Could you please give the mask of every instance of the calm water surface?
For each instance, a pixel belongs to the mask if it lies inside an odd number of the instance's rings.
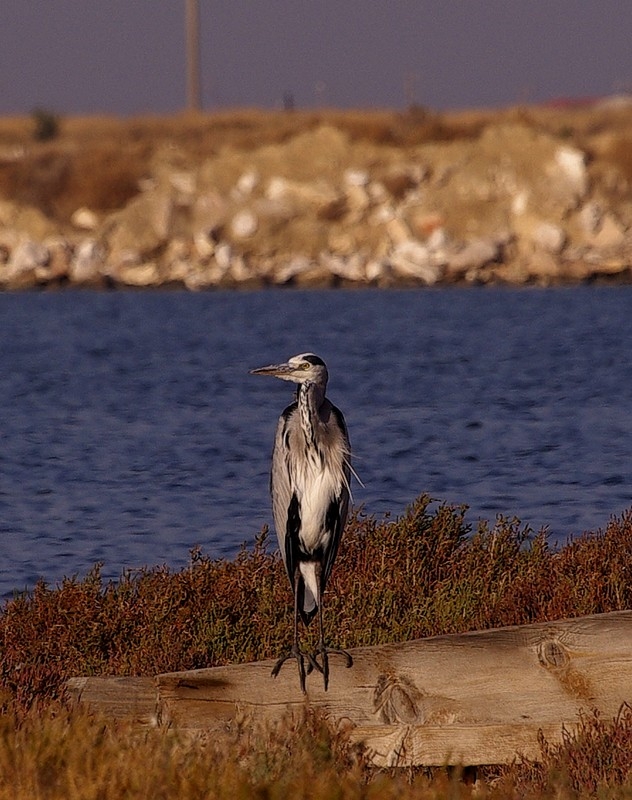
[[[263,524],[271,521],[267,491],[267,472],[276,419],[293,394],[291,384],[247,375],[248,370],[310,349],[324,357],[330,369],[329,397],[345,411],[355,452],[355,466],[365,486],[354,486],[354,501],[372,514],[398,514],[422,491],[446,502],[469,505],[468,521],[515,515],[535,529],[547,524],[556,540],[602,526],[632,505],[632,287],[547,290],[468,290],[209,293],[115,293],[3,294],[0,303],[0,596],[34,585],[39,576],[54,584],[64,576],[84,575],[95,562],[104,562],[103,575],[116,579],[124,570],[165,563],[177,569],[187,563],[193,546],[214,557],[232,557],[242,542],[251,543]]]

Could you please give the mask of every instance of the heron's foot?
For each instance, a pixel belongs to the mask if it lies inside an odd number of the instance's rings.
[[[316,662],[317,669],[323,674],[324,688],[326,692],[329,684],[329,654],[341,655],[346,661],[345,668],[349,668],[353,665],[353,660],[350,654],[346,651],[342,649],[332,648],[328,647],[322,642],[317,649],[312,655],[312,660]],[[317,660],[319,655],[323,664],[319,664]]]
[[[305,680],[307,675],[315,669],[322,672],[322,668],[313,654],[308,653],[301,651],[297,644],[294,644],[288,653],[278,659],[273,668],[271,673],[272,677],[276,677],[279,673],[284,663],[291,658],[295,658],[297,662],[298,668],[301,691],[306,694]]]

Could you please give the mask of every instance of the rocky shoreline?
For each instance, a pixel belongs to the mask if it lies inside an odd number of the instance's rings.
[[[280,142],[266,142],[244,149],[226,145],[204,159],[194,159],[176,139],[156,145],[148,172],[138,183],[138,191],[119,208],[107,211],[84,206],[76,208],[65,225],[41,208],[0,196],[0,289],[13,290],[60,286],[93,287],[150,287],[181,286],[191,290],[231,287],[372,285],[383,287],[404,285],[561,284],[597,280],[632,281],[632,205],[627,167],[613,156],[632,140],[603,128],[579,138],[515,120],[502,119],[482,126],[474,135],[433,140],[406,146],[353,136],[327,119]],[[22,156],[4,151],[0,161]]]

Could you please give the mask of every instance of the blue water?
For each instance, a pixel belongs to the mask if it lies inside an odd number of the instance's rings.
[[[469,505],[468,521],[515,515],[536,530],[547,524],[555,540],[600,527],[632,505],[632,287],[543,289],[450,289],[415,291],[270,291],[246,293],[101,293],[0,294],[0,596],[32,586],[40,576],[53,585],[66,576],[84,576],[95,562],[103,562],[105,578],[116,578],[125,570],[162,564],[177,568],[187,564],[194,545],[213,557],[231,557],[271,519],[267,490],[269,456],[278,414],[291,399],[292,385],[248,374],[248,370],[310,349],[326,359],[330,372],[329,396],[346,414],[362,486],[354,485],[354,502],[373,514],[399,514],[423,490],[441,501]]]

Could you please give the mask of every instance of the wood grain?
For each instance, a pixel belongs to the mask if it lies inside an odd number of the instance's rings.
[[[158,717],[158,698],[155,679],[144,677],[111,677],[79,677],[69,679],[66,684],[66,690],[72,702],[91,708],[97,709],[105,715],[114,719],[127,719],[143,725],[156,725]]]
[[[376,765],[507,763],[520,754],[538,757],[537,734],[541,729],[549,741],[559,741],[564,726],[568,731],[576,726],[579,713],[598,708],[604,716],[614,717],[623,702],[632,700],[632,610],[554,622],[439,637],[351,650],[354,666],[345,669],[343,661],[332,655],[329,692],[323,691],[321,675],[308,675],[306,696],[300,692],[296,667],[289,661],[276,679],[271,678],[272,661],[164,674],[156,677],[155,701],[160,721],[185,729],[219,729],[243,711],[273,720],[309,705],[320,708],[350,730],[352,740],[364,742]],[[82,701],[99,705],[95,679],[82,679],[93,683],[83,685]],[[113,687],[108,684],[103,703],[122,713],[123,700],[112,698]],[[141,684],[142,701],[136,700],[136,714],[149,707],[147,684]]]

